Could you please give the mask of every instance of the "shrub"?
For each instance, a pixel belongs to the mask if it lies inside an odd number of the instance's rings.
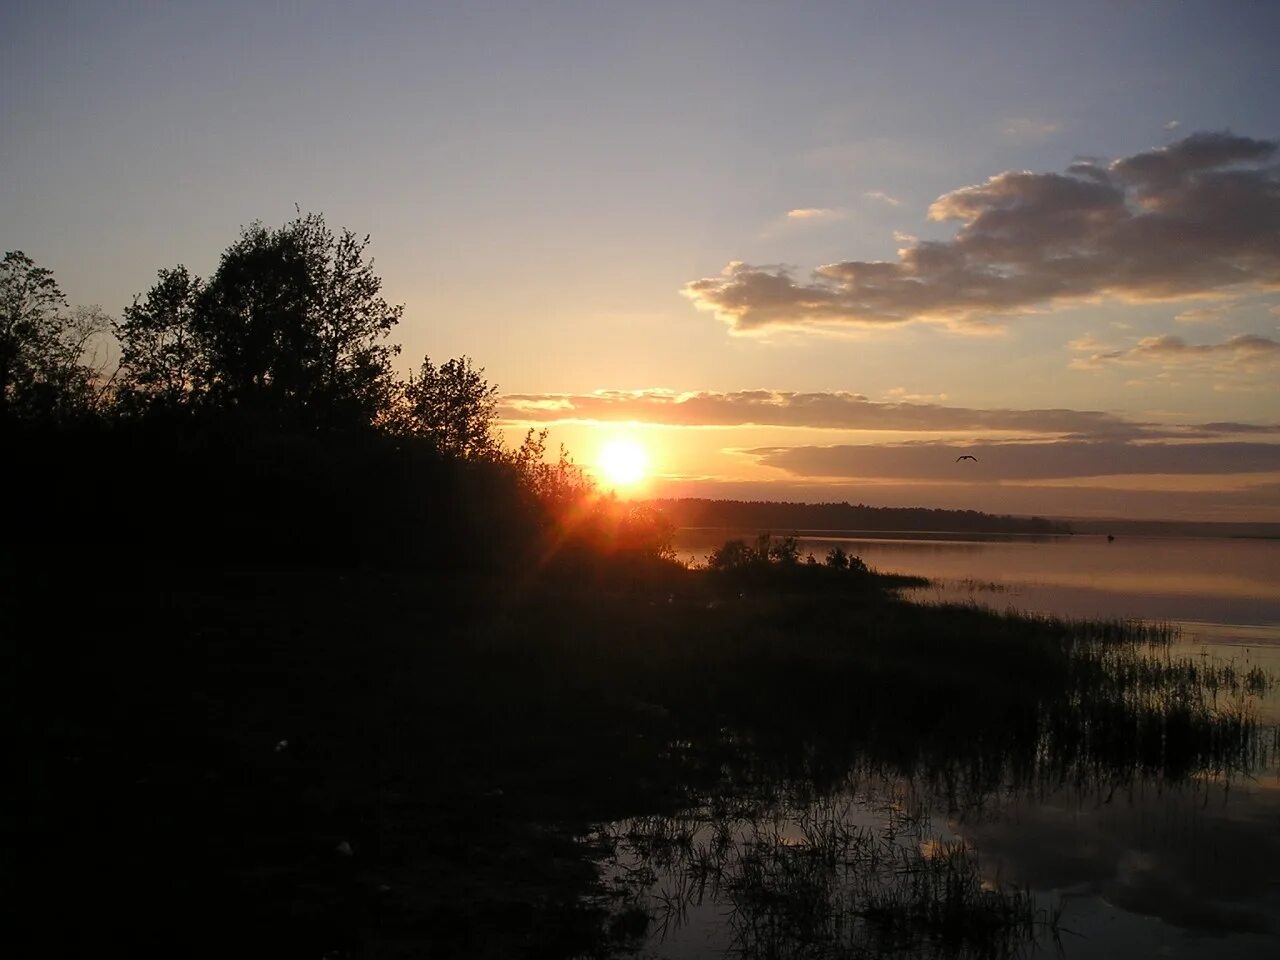
[[[735,539],[727,541],[708,558],[708,565],[712,570],[723,571],[741,570],[755,564],[758,560],[758,554],[741,539]]]
[[[796,536],[787,536],[774,543],[769,544],[767,555],[770,561],[786,565],[796,565],[799,560],[799,548]]]

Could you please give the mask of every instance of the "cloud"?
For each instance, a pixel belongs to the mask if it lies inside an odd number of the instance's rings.
[[[894,207],[900,206],[902,201],[883,191],[878,190],[864,192],[863,197],[867,199],[876,200]]]
[[[632,391],[600,391],[584,394],[514,394],[501,397],[498,414],[508,421],[546,423],[573,421],[637,422],[684,427],[768,426],[817,429],[910,432],[1011,432],[1079,438],[1195,438],[1247,432],[1276,432],[1276,426],[1234,424],[1165,426],[1132,421],[1107,412],[1056,408],[1038,409],[977,409],[915,401],[904,393],[889,401],[874,401],[863,395],[849,392],[799,392],[766,390],[678,392],[652,389]]]
[[[797,208],[788,211],[786,216],[789,220],[798,221],[832,221],[845,219],[846,215],[844,211],[831,208]]]
[[[1181,121],[1174,119],[1176,120],[1171,120],[1164,124],[1164,130],[1172,132],[1177,130],[1182,126]]]
[[[1210,433],[1221,435],[1230,434],[1280,434],[1280,423],[1274,424],[1253,424],[1227,421],[1223,422],[1219,421],[1199,425],[1200,429]]]
[[[798,478],[872,478],[914,481],[1006,482],[1144,475],[1178,475],[1280,473],[1280,444],[1244,442],[1139,443],[1123,440],[1077,441],[1018,442],[984,442],[966,445],[944,442],[918,442],[902,444],[861,444],[822,446],[764,447],[746,450],[764,466],[774,467]],[[956,457],[966,454],[977,457],[977,462],[956,463]]]
[[[1228,303],[1207,307],[1197,307],[1180,312],[1174,318],[1177,322],[1190,324],[1213,323],[1222,319],[1235,305]]]
[[[1081,351],[1090,350],[1097,351],[1110,349],[1106,343],[1096,338],[1091,333],[1087,333],[1081,337],[1068,342],[1069,347],[1074,350]]]
[[[1169,335],[1146,337],[1133,347],[1094,353],[1086,358],[1078,358],[1072,365],[1082,368],[1096,368],[1111,364],[1126,365],[1152,364],[1167,368],[1196,366],[1217,371],[1240,372],[1254,374],[1280,368],[1280,342],[1262,336],[1247,334],[1233,337],[1221,343],[1190,344],[1180,337]]]
[[[894,387],[885,392],[896,402],[929,403],[936,403],[947,399],[947,393],[929,394],[911,392],[902,387]]]
[[[1040,142],[1048,139],[1062,130],[1062,123],[1020,117],[1006,119],[1002,126],[1002,131],[1007,138],[1022,142]]]
[[[847,324],[888,325],[927,320],[962,328],[991,323],[993,317],[1107,297],[1136,301],[1178,300],[1247,289],[1280,290],[1280,169],[1272,162],[1279,144],[1225,133],[1196,133],[1166,146],[1108,162],[1078,159],[1063,173],[1006,172],[939,197],[929,208],[930,219],[960,224],[950,240],[913,242],[899,251],[896,261],[851,260],[819,266],[808,278],[796,278],[789,269],[730,262],[719,276],[691,280],[682,290],[698,308],[711,312],[743,332],[775,325]]]

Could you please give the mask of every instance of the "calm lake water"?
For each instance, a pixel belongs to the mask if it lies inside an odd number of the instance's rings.
[[[881,571],[925,576],[934,581],[930,587],[906,592],[909,598],[926,602],[973,602],[987,607],[1082,618],[1134,618],[1175,623],[1181,628],[1180,646],[1241,659],[1280,671],[1280,540],[1121,537],[1109,542],[1105,536],[1021,537],[917,533],[871,534],[848,533],[798,537],[802,556],[811,553],[820,559],[837,546]],[[699,528],[679,530],[675,542],[678,556],[690,563],[701,563],[729,537],[753,540],[755,535]],[[1271,714],[1276,704],[1273,696],[1265,706]]]
[[[888,831],[896,844],[960,844],[977,859],[986,886],[1028,890],[1045,913],[1060,909],[1058,943],[1045,929],[1027,952],[1076,958],[1137,957],[1238,958],[1280,955],[1280,697],[1274,685],[1265,695],[1241,698],[1226,707],[1243,710],[1258,723],[1259,762],[1249,771],[1201,771],[1176,781],[1139,774],[1122,785],[1059,783],[994,792],[975,808],[945,804],[909,780],[881,780],[851,772],[848,783],[820,801],[821,815],[849,830]],[[847,534],[801,537],[801,553],[820,557],[837,545],[881,571],[926,575],[935,585],[910,593],[921,602],[965,602],[1073,617],[1139,618],[1175,623],[1182,633],[1167,657],[1190,656],[1280,675],[1280,541],[1077,536],[1046,538]],[[753,865],[764,843],[804,845],[814,822],[814,800],[782,797],[747,814],[711,822],[692,809],[679,824],[613,824],[604,828],[622,839],[605,875],[644,876],[648,910],[658,917],[640,956],[670,958],[785,955],[823,956],[822,950],[777,953],[753,918],[745,922],[741,895],[706,883],[706,867],[690,868],[690,856],[654,859],[652,842],[624,839],[684,828],[680,850],[702,851],[718,834],[732,868],[720,878]],[[699,562],[734,533],[721,530],[681,530],[675,546],[684,559]],[[909,831],[902,828],[901,816],[916,803],[923,804]]]

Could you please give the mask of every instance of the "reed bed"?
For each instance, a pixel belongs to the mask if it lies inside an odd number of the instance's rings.
[[[1060,936],[1058,907],[1040,905],[1030,891],[989,881],[974,850],[963,842],[933,835],[930,818],[887,802],[876,805],[877,824],[855,823],[851,818],[866,811],[864,805],[846,796],[798,806],[773,807],[728,820],[687,812],[668,818],[646,818],[615,823],[601,833],[610,854],[608,872],[631,892],[625,909],[643,908],[653,917],[649,937],[658,942],[677,935],[695,913],[713,904],[726,954],[747,957],[1008,957]]]

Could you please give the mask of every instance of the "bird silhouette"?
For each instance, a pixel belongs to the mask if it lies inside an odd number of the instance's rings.
[[[957,457],[956,462],[960,462],[962,460],[971,460],[977,463],[977,457],[970,455],[962,455]]]

